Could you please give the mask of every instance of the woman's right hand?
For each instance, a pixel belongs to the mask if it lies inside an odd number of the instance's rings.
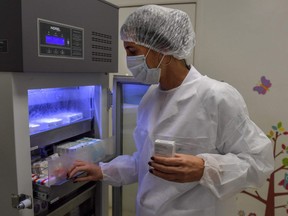
[[[102,180],[103,178],[102,170],[101,170],[100,166],[97,165],[93,163],[91,163],[84,161],[76,160],[73,164],[71,168],[69,170],[67,174],[67,178],[69,179],[73,179],[73,182],[93,181],[95,181]],[[87,175],[82,177],[75,177],[74,175],[79,172],[86,172]]]

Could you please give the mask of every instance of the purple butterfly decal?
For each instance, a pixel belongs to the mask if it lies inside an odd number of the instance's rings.
[[[261,83],[257,86],[254,87],[253,90],[258,92],[258,94],[264,94],[262,95],[266,94],[266,93],[272,85],[272,83],[270,82],[271,81],[265,78],[267,77],[263,76],[261,78]]]

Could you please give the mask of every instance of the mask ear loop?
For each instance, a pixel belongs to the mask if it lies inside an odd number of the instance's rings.
[[[145,54],[145,59],[146,59],[151,49],[150,47],[149,49],[146,55]]]
[[[158,69],[164,59],[165,55],[164,54],[160,61],[157,67]],[[170,63],[169,61],[168,65]],[[171,60],[170,59],[170,61],[171,61]]]
[[[158,69],[164,59],[165,55],[164,54],[160,61],[157,67]],[[146,55],[145,54],[145,59],[146,59],[151,49],[150,47],[149,49]],[[171,64],[170,63],[172,58],[170,58],[170,62],[169,60],[168,64],[165,65]]]
[[[157,67],[158,69],[164,59],[165,55],[163,55]],[[145,60],[150,52],[151,48],[150,47],[147,53],[146,53],[145,58]],[[171,58],[169,62],[168,65],[171,61]]]
[[[169,56],[170,58],[169,62],[162,65],[165,66],[166,66],[170,64],[172,60],[172,58],[173,57]],[[161,59],[159,64],[158,67],[159,67],[162,62],[163,61],[165,56],[166,56],[168,55],[163,55],[162,59]]]

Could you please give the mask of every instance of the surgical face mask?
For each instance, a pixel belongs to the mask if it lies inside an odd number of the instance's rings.
[[[134,56],[127,56],[127,66],[137,81],[138,81],[145,84],[155,84],[159,83],[160,78],[161,70],[159,67],[161,63],[164,58],[164,55],[162,58],[160,62],[157,67],[158,68],[148,68],[146,61],[146,57],[147,57],[150,51],[150,48],[148,52],[146,55],[147,56],[142,55]]]

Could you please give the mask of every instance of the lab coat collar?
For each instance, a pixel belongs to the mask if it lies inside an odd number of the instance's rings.
[[[166,91],[164,91],[159,88],[158,87],[159,94],[164,97],[172,97],[173,99],[168,101],[168,102],[165,106],[165,111],[160,117],[158,121],[159,126],[162,123],[166,120],[170,118],[178,113],[181,105],[181,101],[187,100],[187,99],[192,97],[195,96],[197,89],[192,87],[194,82],[199,79],[203,77],[195,68],[195,67],[191,66],[191,68],[189,72],[179,87]],[[176,99],[176,104],[175,102]]]

